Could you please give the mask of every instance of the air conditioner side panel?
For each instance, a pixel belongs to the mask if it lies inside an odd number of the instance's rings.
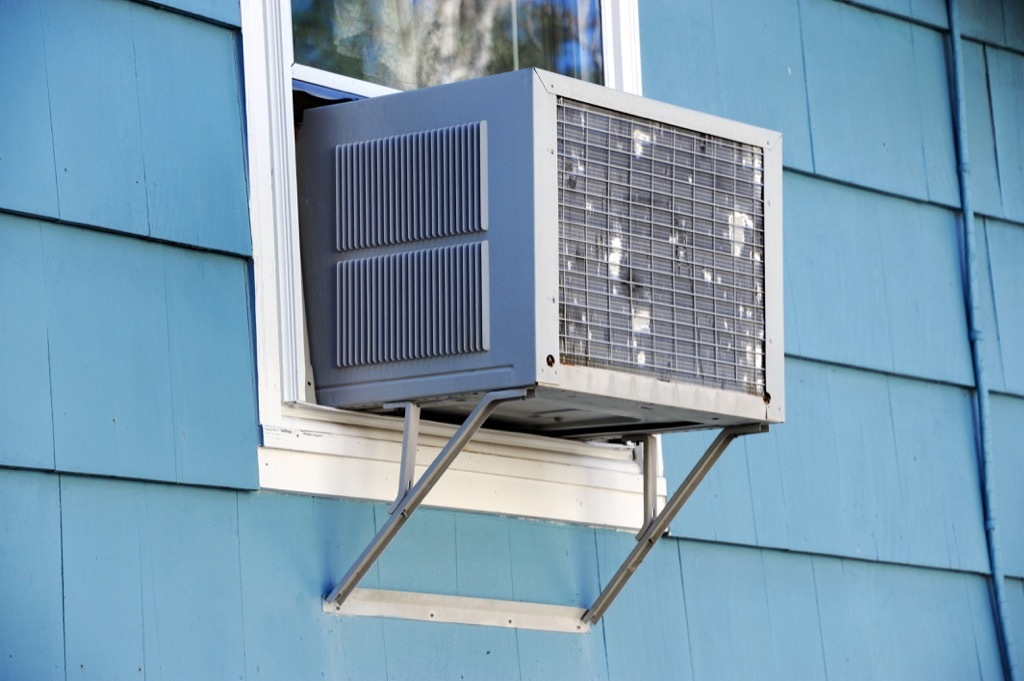
[[[358,408],[405,399],[427,400],[444,395],[532,385],[537,383],[535,349],[537,291],[534,266],[534,162],[532,90],[534,83],[526,72],[308,110],[298,140],[299,199],[304,282],[310,346],[319,403]],[[338,146],[473,124],[484,130],[481,188],[485,229],[443,230],[440,236],[416,233],[416,239],[384,246],[372,240],[348,239],[348,244],[337,243]],[[394,354],[387,348],[365,356],[356,352],[354,356],[374,361],[350,361],[354,354],[337,351],[339,333],[342,347],[371,341],[364,336],[376,326],[359,320],[359,291],[347,300],[349,315],[339,320],[339,301],[345,301],[340,284],[351,295],[352,272],[365,280],[392,282],[390,259],[451,261],[464,253],[484,259],[466,270],[471,281],[478,271],[483,278],[479,288],[486,324],[483,347],[461,342],[417,358],[410,351]],[[449,296],[442,291],[424,290],[422,294],[442,306]],[[394,210],[394,197],[382,197],[382,210]],[[465,290],[462,279],[452,278],[452,292]],[[437,197],[425,194],[416,201],[431,201]],[[442,249],[462,250],[457,254],[441,254]],[[460,314],[465,305],[458,305],[451,314]]]

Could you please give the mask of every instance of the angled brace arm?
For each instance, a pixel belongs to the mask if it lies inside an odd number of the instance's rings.
[[[324,599],[325,603],[342,604],[396,535],[472,437],[501,402],[527,398],[527,389],[515,389],[491,392],[485,395],[417,482],[403,494],[402,486],[388,519],[342,579]],[[411,479],[412,459],[415,446],[407,436],[403,444],[403,483]]]
[[[584,613],[582,621],[590,626],[596,624],[659,539],[664,535],[673,519],[731,442],[738,436],[769,431],[764,423],[729,427],[722,430],[687,476],[659,514],[649,519],[631,552],[589,609]],[[645,452],[644,480],[649,480],[651,475],[656,473],[652,464],[647,463],[648,452]]]

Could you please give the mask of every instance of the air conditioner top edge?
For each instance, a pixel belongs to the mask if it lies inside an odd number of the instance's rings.
[[[544,70],[533,68],[514,73],[531,73],[541,88],[551,95],[580,101],[615,110],[627,110],[632,114],[683,127],[690,127],[704,132],[771,149],[779,147],[783,141],[781,132],[679,106],[646,96],[635,95]]]

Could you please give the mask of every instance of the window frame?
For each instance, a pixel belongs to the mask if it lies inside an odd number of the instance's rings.
[[[258,451],[260,488],[265,489],[380,501],[392,501],[397,490],[403,419],[318,406],[312,393],[302,300],[291,81],[302,80],[366,97],[394,91],[389,88],[293,63],[290,0],[241,0],[241,17],[250,215],[253,252],[254,315],[259,420],[262,436]],[[484,429],[474,438],[428,498],[427,505],[623,528],[638,529],[643,522],[643,476],[641,464],[628,446],[586,443]],[[601,0],[606,85],[639,95],[641,78],[636,0]],[[417,474],[425,468],[455,430],[449,425],[423,422],[417,452]],[[665,486],[659,461],[658,496],[664,498]]]

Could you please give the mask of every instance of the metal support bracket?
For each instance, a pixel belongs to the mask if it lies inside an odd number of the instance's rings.
[[[742,435],[767,432],[769,427],[763,423],[729,427],[722,430],[690,472],[663,509],[646,524],[633,549],[589,609],[583,615],[583,622],[588,625],[596,624],[657,542],[667,531],[671,522],[731,442]],[[649,475],[657,473],[654,464],[648,465],[645,452],[644,471],[646,492],[650,483]]]
[[[416,445],[420,412],[418,405],[407,403],[388,405],[405,409],[405,430],[398,492],[387,520],[342,579],[323,600],[324,612],[354,615],[378,615],[495,626],[521,627],[553,631],[584,633],[597,623],[660,538],[666,533],[671,522],[732,441],[741,435],[768,432],[768,425],[759,424],[728,427],[722,430],[660,512],[656,512],[658,463],[656,435],[647,436],[638,446],[644,477],[644,522],[633,549],[589,609],[442,595],[358,589],[358,584],[472,437],[501,402],[527,398],[527,389],[494,391],[485,395],[417,482],[413,485]]]
[[[389,513],[393,513],[409,493],[413,485],[415,477],[415,465],[417,446],[419,435],[420,407],[414,403],[388,403],[383,405],[385,409],[404,408],[404,427],[398,491],[395,500],[389,508]]]
[[[472,437],[501,402],[527,398],[527,389],[514,389],[486,393],[416,484],[407,489],[403,486],[407,480],[411,483],[414,468],[416,443],[413,437],[418,429],[419,408],[412,405],[406,412],[406,432],[403,440],[402,471],[398,497],[391,508],[391,515],[342,579],[324,599],[325,604],[341,605],[396,535]],[[416,424],[410,433],[410,420]]]

